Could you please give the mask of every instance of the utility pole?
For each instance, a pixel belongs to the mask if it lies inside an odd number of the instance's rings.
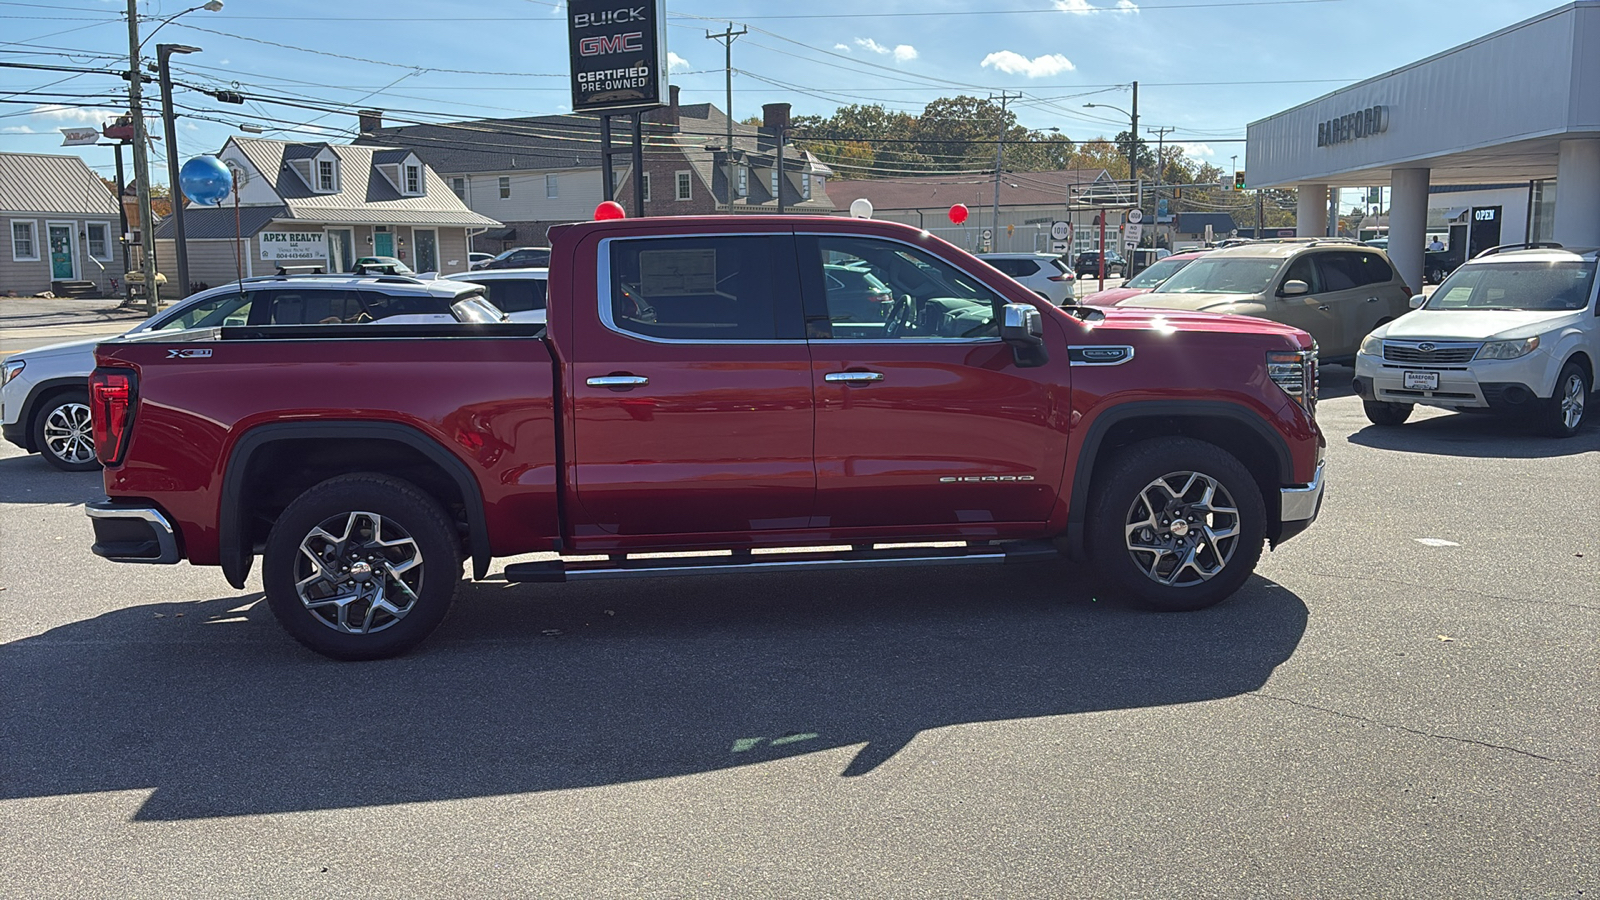
[[[133,147],[133,161],[140,220],[140,259],[146,294],[146,312],[153,317],[159,310],[159,295],[155,277],[156,273],[153,214],[151,205],[148,143],[142,106],[139,27],[136,0],[127,0],[127,10],[129,37],[129,105],[134,130]]]
[[[1160,211],[1161,193],[1164,170],[1164,139],[1166,135],[1175,131],[1175,127],[1163,126],[1146,130],[1157,135],[1158,140],[1157,170],[1156,175],[1152,216],[1153,229],[1152,246],[1156,246],[1160,233]]]
[[[1003,91],[1000,97],[1001,110],[994,181],[994,194],[992,214],[991,237],[987,250],[992,252],[998,244],[999,232],[998,217],[1004,146],[1004,139],[1007,126],[1005,117],[1009,100],[1020,99],[1023,95],[1019,93],[1013,94]],[[997,99],[990,95],[989,100]]]
[[[1138,180],[1137,164],[1137,154],[1139,143],[1138,82],[1134,80],[1132,84],[1131,127],[1131,139],[1128,152],[1129,158],[1129,179],[1131,183]]]
[[[706,38],[721,41],[725,46],[725,72],[726,102],[725,115],[727,126],[725,153],[726,153],[727,200],[728,212],[732,214],[735,194],[735,174],[734,165],[732,92],[731,81],[731,50],[733,42],[739,37],[746,34],[748,29],[743,27],[737,32],[733,31],[730,23],[725,32],[717,34],[706,31]]]
[[[157,44],[158,72],[169,178],[169,195],[174,223],[174,236],[178,281],[176,297],[188,296],[190,283],[184,212],[184,200],[179,184],[179,165],[175,131],[175,115],[173,111],[169,56],[174,53],[184,54],[200,52],[200,48],[177,44]]]

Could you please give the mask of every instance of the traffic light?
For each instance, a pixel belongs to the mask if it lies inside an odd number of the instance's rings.
[[[1246,189],[1246,173],[1243,169],[1235,172],[1234,179],[1234,188],[1241,190]]]

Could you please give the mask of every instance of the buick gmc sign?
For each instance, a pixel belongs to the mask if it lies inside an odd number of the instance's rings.
[[[626,109],[630,110],[660,106],[666,94],[666,52],[664,0],[569,0],[568,7],[573,109],[576,113]]]

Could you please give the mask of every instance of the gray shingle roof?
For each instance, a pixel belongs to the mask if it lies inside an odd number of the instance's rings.
[[[553,115],[498,120],[494,119],[384,128],[359,136],[355,146],[397,147],[411,150],[438,172],[453,174],[505,171],[515,169],[543,169],[600,166],[598,119],[574,116]]]
[[[0,152],[0,213],[52,213],[117,217],[118,203],[112,193],[78,156]]]
[[[231,139],[262,175],[272,180],[287,209],[284,218],[339,224],[380,224],[485,227],[497,226],[499,222],[469,210],[431,166],[424,166],[426,196],[404,196],[374,168],[374,148],[369,146],[334,145],[298,145],[266,139],[235,137]],[[339,192],[316,194],[284,163],[287,154],[302,153],[305,146],[330,149],[340,160]]]

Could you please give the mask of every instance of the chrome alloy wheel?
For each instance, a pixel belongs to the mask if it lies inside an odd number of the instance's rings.
[[[1237,548],[1241,531],[1239,509],[1225,487],[1212,477],[1196,472],[1172,472],[1149,483],[1135,498],[1125,520],[1125,544],[1136,565],[1148,578],[1164,586],[1183,587],[1204,583],[1223,571]]]
[[[1575,429],[1582,420],[1585,412],[1585,386],[1582,376],[1573,371],[1564,383],[1560,400],[1560,409],[1564,426],[1569,430]]]
[[[95,460],[91,410],[85,403],[69,402],[61,404],[48,412],[43,424],[42,433],[46,451],[65,462],[73,464],[85,464]]]
[[[355,511],[331,516],[312,529],[301,542],[294,583],[299,598],[307,611],[329,628],[342,633],[369,634],[381,631],[403,619],[416,604],[422,587],[423,559],[417,543],[403,527],[373,512]]]

